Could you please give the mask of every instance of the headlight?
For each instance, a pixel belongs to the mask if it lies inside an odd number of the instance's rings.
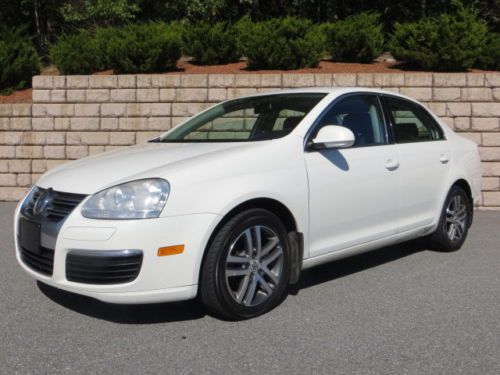
[[[97,193],[87,200],[82,208],[81,212],[84,217],[96,219],[134,219],[155,218],[159,216],[167,200],[170,191],[170,187],[168,182],[162,179],[144,179],[130,182],[112,187]]]

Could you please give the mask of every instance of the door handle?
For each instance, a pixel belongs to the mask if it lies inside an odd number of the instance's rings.
[[[439,159],[442,164],[446,164],[449,160],[449,159],[448,155],[444,154],[441,154],[440,157],[440,159]]]
[[[395,160],[391,159],[388,159],[386,162],[385,166],[387,170],[391,171],[396,170],[399,166],[399,162]]]

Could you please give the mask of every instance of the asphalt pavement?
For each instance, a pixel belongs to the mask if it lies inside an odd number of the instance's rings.
[[[298,285],[281,305],[265,316],[242,322],[225,322],[209,316],[201,305],[195,301],[181,303],[133,306],[107,304],[38,284],[21,270],[15,260],[12,230],[12,218],[15,204],[0,202],[0,374],[230,374],[500,374],[500,212],[478,212],[464,247],[456,253],[440,253],[428,250],[419,243],[412,242],[386,248],[305,271]]]

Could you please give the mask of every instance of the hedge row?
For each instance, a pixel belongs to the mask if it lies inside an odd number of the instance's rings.
[[[296,69],[316,66],[326,54],[330,54],[339,61],[370,62],[381,53],[384,40],[378,13],[363,13],[332,24],[315,25],[309,20],[291,17],[260,22],[253,22],[246,16],[233,26],[223,22],[212,24],[203,23],[193,24],[177,22],[170,24],[155,23],[98,29],[91,35],[88,31],[62,36],[50,49],[50,58],[63,74],[85,74],[101,70],[113,69],[117,73],[146,72],[157,72],[174,69],[176,62],[183,53],[194,58],[194,63],[205,64],[221,64],[239,61],[241,56],[247,57],[249,69]]]
[[[181,43],[180,32],[175,26],[161,23],[152,23],[148,24],[133,24],[119,28],[100,28],[92,35],[87,31],[61,37],[50,49],[50,58],[60,71],[65,74],[87,74],[98,71],[111,69],[118,73],[144,73],[165,71],[175,69],[177,61],[181,56]]]
[[[385,49],[389,49],[396,59],[415,69],[450,71],[466,70],[473,67],[500,70],[500,34],[488,32],[486,23],[478,18],[477,12],[467,9],[462,9],[452,14],[444,14],[435,18],[424,18],[415,23],[396,24],[393,34],[385,39],[379,13],[367,12],[358,14],[334,23],[314,24],[309,20],[292,17],[255,22],[246,16],[234,25],[222,22],[216,24],[175,22],[169,24],[161,23],[133,24],[123,27],[98,28],[91,33],[87,31],[64,35],[50,48],[50,58],[63,74],[85,74],[111,69],[118,73],[147,73],[173,70],[182,54],[192,56],[195,62],[201,64],[222,64],[238,61],[241,56],[247,57],[249,69],[294,69],[317,66],[321,59],[328,55],[335,61],[369,63]],[[22,31],[0,31],[0,93],[23,87],[30,81],[32,75],[39,72],[39,58],[31,40],[23,35]]]
[[[392,35],[385,41],[379,14],[371,12],[362,13],[332,24],[315,25],[309,20],[291,17],[260,22],[253,22],[247,17],[242,18],[236,25],[221,22],[213,24],[201,23],[196,24],[174,23],[169,25],[156,23],[113,28],[98,29],[91,37],[86,30],[74,35],[63,36],[51,49],[50,55],[53,62],[65,74],[88,73],[100,70],[112,69],[118,73],[143,72],[156,72],[174,69],[177,60],[183,53],[190,56],[199,64],[222,64],[238,61],[241,55],[247,57],[249,69],[295,69],[317,66],[323,57],[329,55],[335,61],[368,63],[381,54],[385,46],[399,60],[416,69],[454,71],[466,70],[473,67],[492,69],[500,69],[500,38],[498,34],[488,32],[485,22],[480,20],[474,11],[463,9],[453,14],[444,14],[436,18],[425,18],[415,23],[397,24]]]

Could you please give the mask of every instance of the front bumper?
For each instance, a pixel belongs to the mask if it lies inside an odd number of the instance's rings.
[[[51,276],[44,275],[34,270],[24,263],[21,256],[18,232],[18,223],[21,215],[20,206],[16,209],[14,230],[15,236],[16,256],[21,266],[29,275],[42,282],[57,288],[113,303],[149,303],[188,300],[196,296],[200,268],[204,250],[211,234],[220,219],[218,214],[198,214],[138,220],[96,220],[84,218],[77,207],[64,222],[58,234],[55,242],[53,271]],[[142,264],[137,277],[132,281],[121,284],[97,285],[68,281],[66,270],[66,258],[70,251],[95,251],[126,250],[128,249],[140,250],[143,254]],[[184,244],[184,252],[180,254],[158,257],[157,248]]]

